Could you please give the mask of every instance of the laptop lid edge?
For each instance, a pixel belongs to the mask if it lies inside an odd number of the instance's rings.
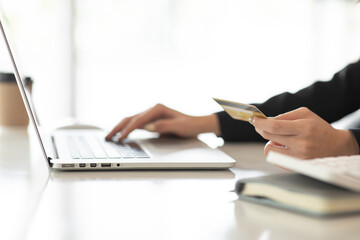
[[[50,168],[52,167],[52,163],[50,162],[51,158],[47,153],[41,137],[35,117],[33,110],[31,108],[30,103],[27,96],[26,90],[21,79],[14,57],[3,26],[0,18],[0,27],[1,33],[11,61],[16,81],[23,101],[29,118],[31,123],[32,124],[36,134],[38,141],[40,145],[43,156],[46,160],[48,167]]]

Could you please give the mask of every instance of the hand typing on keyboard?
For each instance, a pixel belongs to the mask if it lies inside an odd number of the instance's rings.
[[[124,140],[134,129],[145,129],[152,132],[157,132],[160,134],[173,134],[179,137],[189,138],[196,137],[198,134],[208,132],[213,132],[218,135],[220,134],[220,127],[216,115],[212,114],[207,116],[198,117],[187,115],[169,108],[161,104],[157,104],[157,105],[143,112],[130,117],[125,118],[117,125],[113,129],[106,137],[106,140],[110,141],[117,133],[120,133],[119,141]]]
[[[359,148],[356,140],[350,131],[344,130],[339,130],[334,128],[328,123],[310,110],[306,108],[301,108],[282,114],[274,118],[263,119],[259,118],[254,118],[252,122],[256,130],[261,136],[270,141],[267,143],[264,150],[266,155],[271,151],[273,151],[289,155],[295,157],[305,159],[334,156],[351,155],[359,154]]]

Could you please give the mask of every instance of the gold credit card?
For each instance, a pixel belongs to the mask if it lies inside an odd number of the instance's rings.
[[[256,117],[267,118],[256,106],[240,103],[224,100],[213,98],[232,118],[237,120],[248,121],[252,117]]]

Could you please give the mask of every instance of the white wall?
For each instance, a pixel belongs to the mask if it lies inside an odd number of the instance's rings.
[[[318,79],[326,80],[347,64],[358,59],[360,55],[360,5],[354,1],[336,0],[258,0],[254,1],[240,0],[89,0],[1,0],[12,26],[21,63],[27,73],[34,77],[36,82],[34,96],[41,119],[46,123],[72,115],[75,108],[77,117],[109,127],[125,116],[136,113],[160,102],[190,114],[207,114],[221,109],[210,99],[216,97],[243,102],[260,102],[277,93],[284,91],[295,91]],[[74,21],[76,56],[72,59],[70,48],[70,1],[75,3]],[[0,44],[0,70],[6,67],[7,61]],[[76,70],[73,80],[71,70]],[[76,91],[75,100],[71,91]]]
[[[69,59],[71,58],[69,50],[70,47],[68,26],[69,0],[0,0],[1,13],[8,31],[8,35],[11,39],[12,47],[15,53],[20,73],[24,75],[31,76],[34,80],[33,96],[37,112],[42,123],[49,123],[61,118],[70,116],[72,103],[70,93],[70,72]],[[2,39],[0,40],[0,71],[12,72],[12,67]]]
[[[237,0],[151,0],[137,0],[129,1],[105,0],[101,2],[93,0],[78,0],[76,35],[78,53],[77,78],[79,86],[78,114],[81,117],[111,126],[126,115],[133,114],[160,102],[190,114],[206,114],[220,109],[210,98],[216,97],[245,102],[260,102],[277,93],[284,91],[294,91],[309,84],[317,79],[329,79],[333,73],[360,56],[360,6],[351,1],[329,0],[325,1],[303,0],[259,0],[255,1]]]

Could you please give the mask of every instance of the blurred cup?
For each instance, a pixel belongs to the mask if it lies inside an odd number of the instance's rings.
[[[25,127],[29,125],[29,120],[22,98],[13,73],[0,73],[0,125],[2,126]],[[31,93],[33,81],[29,76],[24,79],[25,86],[30,93]]]

